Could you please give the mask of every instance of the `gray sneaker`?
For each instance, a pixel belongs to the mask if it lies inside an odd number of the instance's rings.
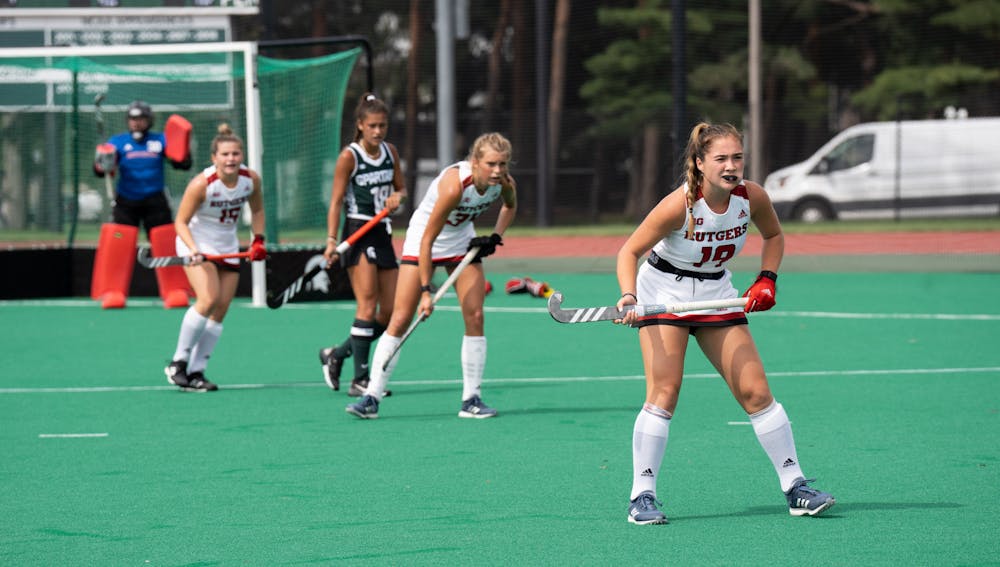
[[[497,415],[497,410],[486,405],[482,400],[480,396],[476,395],[464,401],[458,416],[462,418],[472,418],[481,419],[493,417]]]
[[[362,419],[374,419],[378,418],[378,410],[379,402],[373,396],[367,395],[363,395],[359,401],[346,406],[345,411]]]
[[[652,491],[643,491],[635,499],[630,502],[628,522],[639,525],[656,524],[664,524],[668,523],[666,516],[656,507],[663,504],[656,499]]]
[[[789,507],[789,513],[793,516],[815,516],[820,514],[834,505],[835,501],[834,497],[830,494],[809,487],[807,483],[814,481],[816,479],[799,479],[786,494]]]

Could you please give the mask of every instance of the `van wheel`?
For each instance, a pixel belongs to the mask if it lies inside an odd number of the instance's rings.
[[[816,199],[811,199],[798,204],[794,209],[791,216],[795,220],[807,223],[812,223],[829,220],[833,220],[835,216],[831,208],[826,202]]]

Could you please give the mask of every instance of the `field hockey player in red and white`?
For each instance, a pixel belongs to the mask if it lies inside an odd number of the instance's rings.
[[[465,330],[461,348],[463,387],[459,417],[486,418],[495,416],[497,412],[482,401],[481,389],[487,349],[483,309],[486,285],[481,259],[495,252],[497,246],[502,245],[502,235],[514,220],[517,206],[515,183],[509,172],[512,149],[509,141],[500,133],[487,133],[476,138],[466,160],[448,166],[433,180],[420,204],[411,217],[404,243],[392,317],[375,350],[368,388],[360,400],[346,407],[347,412],[364,419],[376,418],[383,393],[398,359],[397,353],[404,340],[419,322],[430,316],[443,291],[453,282],[461,308]],[[498,200],[502,203],[492,234],[476,237],[473,221]],[[441,266],[450,272],[449,280],[433,295],[431,283],[435,268]],[[413,321],[415,311],[420,317]]]
[[[685,152],[686,182],[660,201],[629,237],[617,256],[617,274],[621,295],[616,307],[639,304],[674,304],[686,302],[731,299],[740,296],[725,265],[742,250],[751,221],[763,237],[760,274],[744,294],[745,306],[638,317],[632,310],[617,322],[637,328],[646,376],[646,400],[635,421],[632,440],[633,480],[627,519],[634,524],[658,524],[668,522],[657,501],[657,482],[683,377],[685,353],[691,336],[726,382],[736,400],[747,413],[758,440],[771,461],[792,516],[821,514],[836,502],[830,494],[811,488],[801,469],[788,416],[771,393],[762,362],[748,326],[746,312],[767,310],[775,305],[776,277],[784,252],[784,236],[769,197],[759,184],[743,179],[744,157],[742,135],[732,125],[700,123],[693,128]],[[639,260],[651,249],[648,259],[638,268]],[[715,491],[711,497],[725,497]]]
[[[165,369],[168,381],[186,390],[201,391],[215,391],[218,387],[204,376],[208,360],[221,337],[224,319],[237,290],[240,258],[204,261],[204,255],[233,254],[239,252],[238,223],[243,207],[248,204],[251,212],[251,226],[254,237],[245,257],[252,261],[264,260],[266,256],[263,233],[265,226],[264,205],[259,174],[243,164],[244,143],[227,124],[221,124],[211,144],[212,165],[194,177],[185,190],[175,222],[177,237],[176,248],[178,255],[193,257],[193,262],[184,268],[197,299],[184,315],[172,361]]]

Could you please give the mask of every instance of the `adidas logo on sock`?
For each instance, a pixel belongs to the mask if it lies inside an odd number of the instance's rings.
[[[782,465],[784,469],[791,466],[795,466],[797,463],[791,458],[787,458]]]
[[[654,475],[653,470],[652,472],[651,468],[648,468],[641,472],[640,476],[645,477],[653,477]]]

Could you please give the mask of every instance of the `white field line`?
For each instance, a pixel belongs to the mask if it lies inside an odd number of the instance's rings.
[[[47,439],[52,438],[106,438],[110,434],[106,433],[43,433],[38,435],[38,437]]]
[[[968,321],[1000,321],[1000,314],[896,313],[801,311],[785,311],[778,309],[766,312],[750,314],[750,318],[763,317],[794,317],[875,320],[933,320]],[[98,310],[99,306],[96,301],[81,299],[43,299],[39,300],[0,300],[0,308],[24,306],[39,307],[78,307]],[[296,310],[355,311],[357,306],[352,302],[306,302],[284,305],[280,310]],[[549,315],[546,307],[499,307],[486,305],[483,311],[491,313],[533,313]],[[162,308],[162,302],[158,299],[128,299],[128,306]],[[238,300],[233,306],[254,309],[268,309],[263,307],[254,306],[248,301]],[[458,312],[460,306],[444,305],[436,305],[435,310]]]
[[[803,378],[824,377],[862,376],[923,375],[931,374],[942,375],[985,373],[1000,373],[1000,367],[970,367],[966,368],[881,369],[799,371],[783,372],[768,372],[769,377],[799,377]],[[163,391],[177,391],[176,386],[122,386],[14,388],[0,388],[0,394],[91,393]],[[492,384],[526,384],[531,383],[544,384],[617,382],[645,380],[643,375],[626,375],[620,376],[531,377],[525,378],[488,378],[483,381]],[[220,390],[239,390],[285,388],[315,388],[328,386],[317,380],[312,382],[239,384],[225,384],[220,386]],[[456,385],[463,383],[461,379],[417,379],[391,382],[393,387]],[[719,375],[713,372],[686,374],[684,379],[716,379]]]

